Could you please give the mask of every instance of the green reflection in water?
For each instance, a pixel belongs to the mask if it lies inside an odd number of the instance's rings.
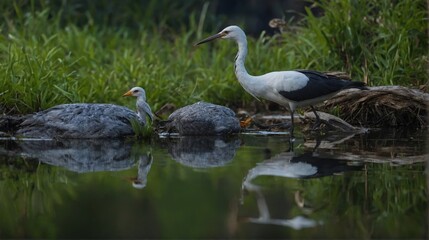
[[[74,195],[74,188],[68,177],[70,173],[62,169],[39,164],[37,161],[19,159],[9,160],[0,158],[0,195],[1,199],[0,210],[0,235],[6,237],[54,237],[57,233],[56,223],[52,221],[51,214],[55,213],[56,207],[64,203],[64,200]]]
[[[403,166],[393,167],[386,164],[366,164],[364,171],[344,174],[343,176],[328,177],[310,181],[303,182],[303,190],[310,201],[318,206],[323,206],[321,211],[315,211],[313,216],[322,219],[324,226],[319,228],[317,234],[303,236],[315,237],[319,234],[325,236],[339,238],[394,238],[403,237],[423,238],[428,234],[424,226],[427,219],[426,211],[427,207],[427,192],[424,171],[424,163],[411,166]]]
[[[0,237],[61,238],[244,238],[392,238],[397,237],[422,238],[427,236],[427,189],[423,163],[400,166],[385,164],[365,163],[353,171],[315,178],[298,179],[265,175],[254,178],[251,182],[257,189],[243,189],[243,182],[250,171],[288,148],[284,137],[263,137],[241,136],[241,144],[230,161],[223,162],[217,167],[191,167],[184,162],[173,159],[171,150],[163,143],[152,144],[153,163],[148,174],[146,187],[142,189],[133,188],[131,181],[138,173],[138,155],[146,153],[149,149],[145,143],[134,143],[132,156],[137,160],[126,170],[77,173],[29,159],[1,157],[0,194]],[[317,224],[313,226],[296,229],[278,224],[250,223],[251,219],[261,219],[261,198],[269,211],[269,219],[290,220],[300,216]],[[298,148],[299,155],[306,151]]]

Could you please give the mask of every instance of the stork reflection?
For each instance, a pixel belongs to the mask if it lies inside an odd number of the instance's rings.
[[[301,191],[295,191],[294,196],[295,202],[302,214],[289,219],[272,218],[269,210],[269,206],[266,201],[263,192],[263,188],[259,185],[254,183],[254,180],[262,176],[279,177],[301,179],[316,178],[328,176],[350,171],[358,171],[362,169],[363,165],[357,165],[349,161],[334,159],[333,155],[331,159],[326,153],[322,156],[316,152],[318,146],[323,146],[324,142],[320,141],[313,150],[307,150],[302,153],[291,151],[282,152],[268,159],[249,170],[242,183],[242,193],[251,193],[255,196],[259,213],[259,217],[249,217],[245,218],[247,222],[261,224],[270,224],[290,227],[294,229],[311,228],[323,223],[312,219],[307,216],[312,213],[312,209],[304,204],[305,200]],[[242,194],[242,202],[244,202],[244,194]],[[332,142],[331,138],[328,142]]]

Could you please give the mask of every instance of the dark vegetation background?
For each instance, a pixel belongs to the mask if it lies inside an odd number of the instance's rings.
[[[0,26],[0,112],[8,114],[21,114],[42,110],[57,104],[73,102],[109,102],[133,106],[130,101],[119,96],[133,86],[142,86],[147,90],[149,103],[156,110],[168,102],[180,106],[202,100],[234,107],[250,106],[255,100],[240,87],[233,73],[233,60],[237,50],[234,43],[216,42],[196,48],[193,43],[232,24],[241,26],[249,35],[249,54],[246,65],[250,73],[256,75],[271,71],[303,68],[324,71],[345,71],[355,80],[364,81],[371,85],[402,85],[424,89],[428,78],[427,2],[423,0],[384,1],[372,0],[268,1],[253,1],[223,0],[207,1],[185,0],[101,0],[95,1],[73,0],[54,1],[44,0],[6,0],[0,2],[2,20]],[[271,29],[267,23],[273,18],[282,18],[287,24],[281,29]]]
[[[87,25],[89,16],[94,24],[121,27],[137,28],[143,24],[146,25],[159,26],[163,25],[172,28],[179,28],[190,25],[190,14],[200,13],[207,4],[207,16],[205,24],[205,31],[211,32],[218,31],[220,27],[235,24],[245,25],[248,34],[257,36],[263,31],[273,32],[273,29],[268,26],[268,22],[275,17],[288,19],[293,18],[302,18],[305,8],[312,5],[311,1],[295,0],[244,1],[236,0],[216,0],[210,1],[188,0],[180,0],[176,1],[166,0],[155,1],[151,0],[101,0],[97,1],[77,0],[43,1],[20,0],[20,1],[4,1],[3,4],[4,15],[14,18],[18,17],[16,9],[18,6],[20,12],[32,12],[49,9],[53,14],[61,12],[63,24],[72,22],[81,27]],[[14,8],[11,7],[13,2]]]

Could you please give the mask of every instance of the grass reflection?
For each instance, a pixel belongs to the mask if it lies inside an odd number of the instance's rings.
[[[302,182],[302,189],[305,193],[305,198],[318,206],[324,206],[319,210],[314,212],[314,217],[322,220],[325,224],[324,228],[326,236],[338,238],[350,237],[369,238],[387,238],[410,237],[423,238],[427,233],[422,224],[427,221],[427,217],[423,210],[427,208],[427,193],[424,173],[424,165],[393,167],[386,164],[367,164],[364,171],[346,174],[339,176],[316,179]]]
[[[73,183],[70,179],[70,173],[62,169],[43,165],[38,162],[31,159],[26,160],[21,158],[10,160],[4,158],[0,158],[0,196],[2,204],[0,204],[0,222],[1,229],[0,236],[12,236],[21,238],[28,237],[37,237],[39,238],[52,237],[56,235],[55,222],[51,220],[56,208],[64,202],[66,198],[74,197]]]

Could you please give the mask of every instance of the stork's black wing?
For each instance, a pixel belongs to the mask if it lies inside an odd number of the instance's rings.
[[[291,91],[278,91],[282,96],[290,100],[295,101],[301,101],[318,98],[327,95],[337,92],[343,89],[352,88],[362,88],[365,84],[362,82],[350,81],[341,79],[335,76],[325,74],[320,72],[308,70],[295,70],[298,72],[305,74],[309,80],[305,86],[297,90]]]

